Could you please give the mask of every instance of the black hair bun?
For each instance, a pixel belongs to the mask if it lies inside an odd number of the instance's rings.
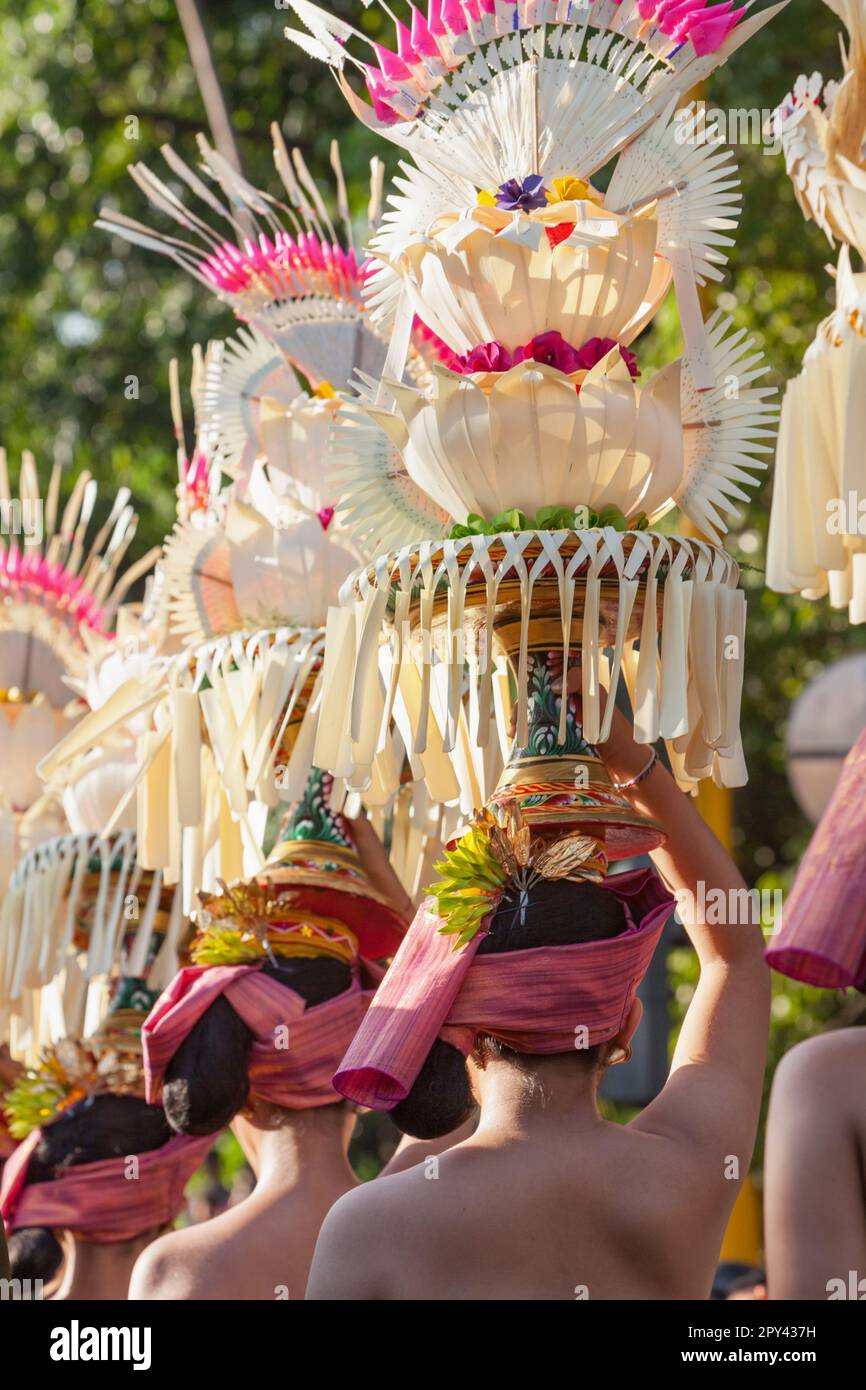
[[[175,1132],[195,1136],[214,1134],[225,1128],[247,1101],[249,1089],[249,1053],[254,1035],[222,995],[210,1005],[181,1044],[166,1068],[162,1100],[168,1122]],[[345,992],[351,984],[352,972],[347,964],[329,957],[289,957],[265,964],[262,971],[303,997],[309,1008]]]
[[[454,1131],[470,1117],[474,1106],[464,1054],[452,1045],[438,1038],[434,1042],[407,1097],[390,1111],[391,1117],[403,1132],[418,1139],[434,1139]]]
[[[62,1248],[51,1229],[43,1227],[22,1227],[11,1234],[8,1239],[8,1249],[11,1277],[20,1280],[38,1280],[45,1284],[54,1278],[61,1266],[63,1255]]]
[[[550,880],[538,879],[529,892],[527,903],[522,904],[519,892],[513,890],[503,898],[493,918],[489,932],[479,944],[478,955],[549,946],[579,944],[617,936],[626,929],[625,909],[622,902],[609,890],[591,882],[574,883],[566,880]]]

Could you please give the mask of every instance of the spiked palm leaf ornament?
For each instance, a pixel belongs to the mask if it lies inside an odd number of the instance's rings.
[[[242,493],[254,458],[265,452],[269,469],[303,486],[311,469],[324,507],[339,500],[341,481],[321,474],[327,433],[355,378],[376,378],[385,367],[391,339],[390,324],[369,311],[363,287],[377,266],[356,247],[337,142],[330,147],[338,213],[336,226],[299,150],[288,151],[276,124],[271,128],[275,164],[287,201],[254,188],[199,136],[200,172],[193,169],[168,145],[163,150],[172,184],[141,164],[130,166],[131,175],[160,215],[177,223],[186,235],[180,238],[146,226],[113,209],[104,209],[96,225],[130,242],[166,255],[232,308],[244,329],[228,343],[208,389],[208,407],[217,432],[216,458],[229,476],[240,479]],[[378,545],[395,533],[444,534],[446,517],[412,482],[387,438],[376,443],[387,452],[390,484],[381,500],[374,540]],[[424,380],[432,363],[451,356],[429,327],[417,320],[408,325],[403,347],[412,376]],[[371,233],[380,217],[383,165],[372,160],[368,222]],[[365,549],[370,527],[361,522],[358,535]]]
[[[797,199],[806,217],[815,222],[839,250],[835,274],[835,309],[822,323],[806,352],[801,372],[786,387],[780,422],[767,556],[767,583],[779,592],[801,592],[809,599],[828,595],[833,607],[847,607],[851,623],[866,622],[866,536],[856,500],[863,495],[863,383],[866,378],[866,274],[852,269],[851,249],[866,259],[866,7],[859,0],[827,0],[850,32],[841,81],[824,83],[819,73],[800,77],[773,115],[773,130],[780,140]]]
[[[770,452],[775,409],[755,345],[718,314],[703,322],[698,287],[721,278],[740,204],[734,159],[680,100],[782,7],[751,15],[726,5],[669,6],[650,0],[508,0],[432,0],[426,18],[412,6],[411,28],[397,21],[394,48],[370,42],[356,27],[303,0],[290,0],[300,25],[285,32],[304,52],[329,64],[355,114],[406,155],[369,247],[375,262],[362,287],[374,322],[392,325],[392,348],[378,380],[364,380],[331,436],[351,524],[370,527],[392,484],[381,436],[387,435],[411,481],[451,518],[449,538],[411,531],[348,579],[329,621],[316,759],[362,789],[376,775],[391,728],[400,728],[416,777],[435,747],[459,759],[458,720],[465,709],[478,748],[490,746],[490,711],[500,714],[500,739],[514,694],[517,739],[489,807],[499,817],[516,804],[534,834],[554,826],[599,837],[610,859],[658,844],[660,835],[611,785],[597,749],[610,730],[613,699],[604,710],[599,690],[626,680],[640,740],[665,739],[684,785],[709,775],[725,786],[746,780],[738,729],[745,605],[737,566],[719,543]],[[633,345],[674,285],[686,351],[647,384],[639,384]],[[399,348],[420,319],[448,349],[425,382],[405,382]],[[652,530],[653,523],[677,505],[709,539],[693,540]],[[583,672],[578,696],[561,696],[563,673],[577,659]],[[361,74],[369,102],[351,83]]]
[[[100,225],[170,256],[233,306],[243,324],[235,337],[194,353],[192,380],[193,433],[184,426],[178,365],[171,370],[172,406],[178,453],[178,521],[166,542],[154,589],[153,625],[166,633],[156,660],[132,662],[107,682],[99,710],[42,764],[42,775],[74,783],[89,749],[136,730],[138,830],[143,861],[183,884],[184,906],[191,911],[196,893],[263,869],[268,810],[303,798],[308,789],[319,706],[326,613],[346,578],[372,553],[334,511],[340,490],[329,465],[327,442],[335,419],[355,408],[348,392],[350,377],[384,367],[388,333],[372,323],[361,293],[365,267],[355,250],[336,145],[332,151],[342,235],[338,237],[321,194],[297,151],[290,156],[275,130],[275,162],[290,201],[282,203],[248,185],[201,141],[202,178],[166,149],[169,170],[184,191],[228,223],[231,240],[221,239],[170,187],[136,166],[133,175],[157,207],[194,231],[201,245],[183,245],[107,212]],[[404,824],[393,840],[404,882],[414,884],[413,848],[424,847],[437,822],[424,787],[400,789],[399,778],[380,795],[374,788],[364,799],[372,814],[384,819],[400,807]],[[409,478],[386,435],[393,478],[391,509],[405,527],[417,504],[417,529],[443,535],[447,517]],[[445,798],[471,812],[478,786],[462,788],[442,755],[451,779]],[[438,345],[427,332],[412,360],[422,376]],[[116,806],[101,827],[109,835],[121,824],[128,798]],[[376,218],[381,176],[374,160],[370,214]],[[340,781],[328,787],[335,809],[346,799]],[[255,241],[245,235],[243,221],[253,219],[260,233]],[[404,756],[396,734],[391,759],[398,768]],[[394,527],[390,514],[380,513],[379,528]]]
[[[128,591],[155,563],[156,550],[124,569],[124,562],[138,523],[127,488],[120,488],[101,527],[94,524],[98,485],[86,471],[79,474],[65,504],[61,506],[61,467],[54,466],[46,493],[41,492],[34,456],[24,452],[15,496],[11,488],[4,451],[0,450],[0,750],[3,756],[4,778],[0,801],[0,887],[4,887],[19,855],[62,830],[75,808],[44,787],[35,772],[37,762],[87,710],[85,680],[93,662],[112,649],[119,607]]]

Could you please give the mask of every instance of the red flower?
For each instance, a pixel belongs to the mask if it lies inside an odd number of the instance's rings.
[[[515,365],[525,360],[533,360],[557,368],[568,375],[582,368],[581,354],[568,344],[558,331],[550,331],[533,338],[530,343],[517,349],[514,355]]]
[[[550,247],[553,248],[570,235],[574,229],[574,223],[566,222],[550,227],[545,228]]]

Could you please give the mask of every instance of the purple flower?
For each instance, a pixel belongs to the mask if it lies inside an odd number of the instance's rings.
[[[467,354],[458,355],[455,359],[454,370],[462,373],[503,372],[509,370],[512,365],[511,353],[498,340],[474,346]]]
[[[514,355],[515,365],[525,360],[533,360],[554,367],[567,374],[580,370],[584,365],[581,354],[568,344],[558,331],[549,331],[533,338],[530,343],[517,349]]]
[[[502,183],[495,193],[495,202],[498,207],[507,211],[519,211],[526,212],[546,206],[547,199],[542,177],[538,175],[529,175],[523,181],[513,178]]]

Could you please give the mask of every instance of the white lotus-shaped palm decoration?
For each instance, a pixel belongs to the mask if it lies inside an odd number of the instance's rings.
[[[3,769],[3,784],[0,788],[0,805],[16,812],[25,811],[44,794],[45,788],[35,770],[37,763],[70,728],[83,707],[73,708],[71,691],[67,691],[70,703],[67,709],[55,709],[41,693],[32,699],[0,699],[0,753]]]
[[[620,216],[588,201],[554,205],[564,211],[545,210],[542,218],[506,213],[497,208],[479,207],[466,214],[446,214],[432,223],[423,239],[404,249],[399,265],[415,313],[456,352],[465,352],[481,342],[500,341],[512,349],[547,331],[558,331],[568,343],[580,344],[597,335],[629,344],[654,315],[670,285],[671,265],[656,254],[658,226],[651,206],[632,216]],[[554,245],[551,240],[566,229],[565,213],[574,224],[570,233]]]
[[[414,481],[458,522],[473,512],[489,519],[506,509],[518,508],[531,518],[544,506],[617,506],[628,518],[640,510],[652,514],[664,508],[681,481],[684,466],[680,417],[680,363],[671,364],[642,391],[634,382],[618,348],[613,348],[591,370],[568,375],[554,367],[526,360],[503,373],[461,375],[437,367],[431,397],[399,383],[386,383],[398,406],[396,415],[371,405],[365,409],[393,438]]]
[[[225,528],[234,597],[246,628],[291,625],[310,627],[323,625],[343,581],[359,564],[358,554],[330,536],[325,525],[318,517],[300,517],[279,528],[274,528],[273,519],[244,504],[234,503],[230,509]]]

